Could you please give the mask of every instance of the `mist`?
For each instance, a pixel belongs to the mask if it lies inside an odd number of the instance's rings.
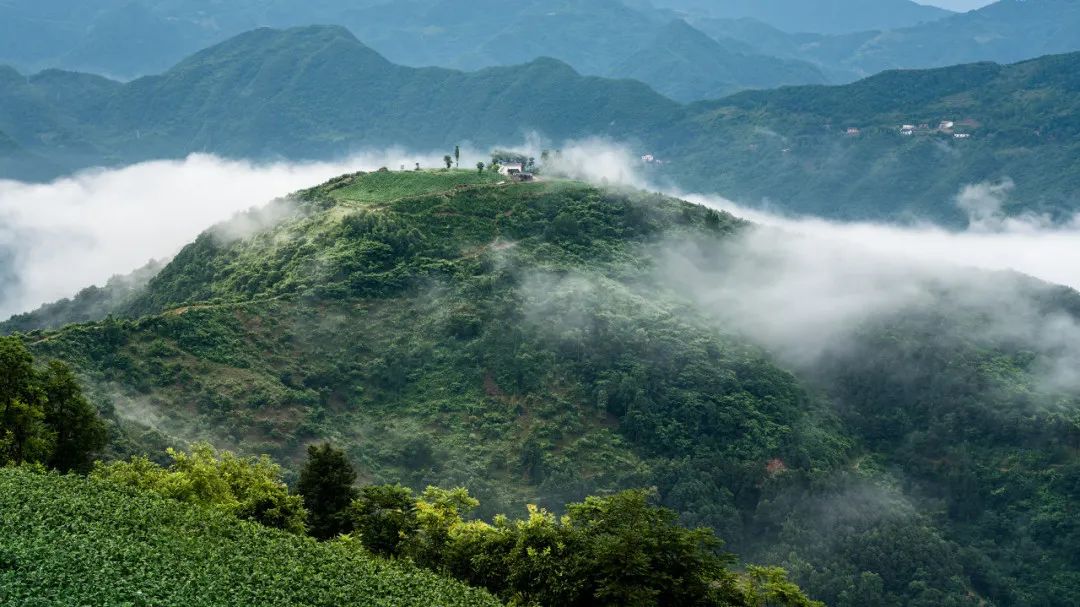
[[[992,301],[1008,318],[999,318],[994,330],[1019,340],[1057,344],[1073,360],[1072,348],[1061,343],[1080,335],[1069,317],[1043,318],[1034,302],[1015,294],[1030,292],[1033,284],[1019,276],[971,271],[1014,271],[1056,284],[1080,287],[1080,221],[1057,225],[1040,216],[1009,217],[1003,212],[1014,185],[1008,181],[968,185],[942,204],[954,204],[969,213],[970,228],[958,232],[927,224],[902,226],[870,223],[846,223],[765,213],[715,195],[689,194],[650,184],[636,151],[609,141],[592,139],[564,144],[545,172],[603,184],[658,190],[751,220],[758,226],[712,251],[688,250],[680,243],[672,243],[663,262],[666,280],[679,280],[702,304],[722,311],[761,342],[798,362],[809,361],[848,338],[853,327],[909,307],[925,305],[946,289],[968,306]],[[32,309],[144,265],[150,259],[167,259],[211,225],[232,218],[232,226],[261,225],[289,215],[287,207],[271,205],[256,213],[237,214],[343,173],[387,167],[441,166],[443,154],[387,150],[361,154],[339,162],[255,164],[196,154],[183,160],[144,163],[120,169],[85,172],[47,184],[0,183],[0,317]],[[547,143],[534,136],[520,146],[503,146],[539,158]],[[486,151],[463,149],[462,167],[487,159]]]
[[[169,259],[205,229],[238,213],[344,173],[388,167],[441,166],[443,153],[419,154],[393,149],[359,154],[339,161],[319,163],[256,163],[228,160],[208,155],[193,155],[182,160],[152,161],[117,169],[86,171],[45,184],[0,180],[0,320],[71,295],[90,285],[102,285],[113,275],[128,273],[154,259]]]
[[[1043,217],[1006,217],[1001,212],[1013,184],[1006,182],[965,186],[952,202],[970,213],[970,228],[954,232],[930,225],[910,226],[833,222],[812,218],[789,218],[746,209],[721,198],[689,195],[684,198],[752,220],[757,225],[709,249],[683,243],[668,243],[658,274],[729,325],[735,327],[795,368],[811,368],[826,356],[850,356],[860,348],[861,331],[870,324],[900,322],[907,317],[944,318],[948,324],[942,331],[955,331],[987,347],[1003,346],[1037,355],[1031,367],[1040,389],[1080,391],[1080,298],[1053,284],[1080,287],[1080,230],[1075,222],[1056,226]]]

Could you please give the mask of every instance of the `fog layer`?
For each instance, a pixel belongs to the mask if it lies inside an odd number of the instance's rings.
[[[151,260],[170,257],[208,227],[241,211],[347,172],[405,165],[411,168],[418,162],[428,167],[443,163],[441,154],[418,155],[392,150],[359,155],[339,162],[258,164],[226,160],[206,155],[193,155],[183,160],[147,162],[118,169],[89,171],[42,185],[0,180],[0,319],[35,308],[41,304],[70,296],[89,285],[103,285],[110,276],[129,272]]]

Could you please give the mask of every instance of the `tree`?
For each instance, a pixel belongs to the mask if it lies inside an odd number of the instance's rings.
[[[585,583],[584,596],[595,597],[596,604],[617,605],[710,605],[718,590],[730,584],[733,575],[726,568],[734,559],[719,552],[721,542],[708,529],[689,529],[679,526],[675,511],[649,505],[650,493],[642,490],[622,492],[606,498],[590,497],[581,503],[568,505],[567,518],[571,531],[571,545],[575,546],[573,563],[569,566]]]
[[[437,570],[444,566],[445,556],[456,528],[463,524],[463,518],[479,505],[479,501],[469,495],[465,488],[457,488],[450,490],[429,486],[422,494],[416,504],[417,532],[409,539],[408,554],[418,564]]]
[[[445,155],[444,158],[444,162],[448,170],[452,167],[453,163],[453,158],[449,155]]]
[[[454,153],[455,165],[458,168],[460,168],[460,147],[457,145],[455,145]]]
[[[486,166],[484,162],[481,161],[476,164],[479,173],[483,173],[485,166]]]
[[[367,486],[362,488],[357,499],[352,502],[349,512],[354,528],[360,534],[360,540],[366,548],[374,553],[386,556],[396,556],[400,554],[406,540],[414,535],[418,526],[416,500],[410,488],[399,485],[386,485],[382,486]]]
[[[418,162],[416,163],[415,164],[415,171],[419,171],[421,170],[421,166],[419,162]]]
[[[300,496],[290,494],[281,476],[281,468],[267,456],[243,458],[228,451],[217,452],[209,443],[196,443],[186,452],[170,449],[166,452],[173,461],[167,469],[145,457],[139,457],[107,464],[97,463],[92,473],[94,478],[155,492],[169,498],[219,509],[241,518],[298,534],[304,533],[307,514]]]
[[[739,583],[744,599],[744,604],[748,607],[769,607],[773,606],[796,607],[824,607],[824,604],[807,598],[797,585],[788,580],[787,573],[784,569],[775,567],[749,566],[746,573],[740,576]],[[864,577],[871,574],[863,573]]]
[[[33,358],[20,339],[14,337],[0,337],[0,465],[46,461],[54,449],[56,434],[46,423],[44,406],[45,394],[41,389],[33,364]]]
[[[46,397],[44,411],[46,424],[57,433],[54,450],[47,462],[49,466],[64,472],[72,471],[87,472],[92,466],[93,456],[107,444],[107,431],[96,410],[86,399],[70,368],[61,361],[51,361],[42,375],[42,387]]]
[[[308,458],[300,474],[297,490],[303,497],[304,503],[309,513],[309,533],[319,539],[329,539],[350,531],[352,526],[348,510],[353,501],[358,495],[355,487],[356,473],[343,451],[332,447],[328,442],[318,446],[310,445],[307,451]]]

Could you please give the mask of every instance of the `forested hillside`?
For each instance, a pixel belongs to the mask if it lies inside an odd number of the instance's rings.
[[[732,217],[662,196],[561,181],[510,184],[488,171],[379,172],[344,176],[201,235],[134,297],[117,303],[111,319],[22,335],[36,354],[74,364],[113,427],[112,455],[151,452],[200,438],[246,453],[271,453],[295,473],[309,444],[328,439],[344,447],[363,481],[466,487],[480,499],[480,516],[519,511],[526,501],[555,508],[588,495],[650,485],[689,525],[706,524],[747,560],[786,565],[811,595],[833,605],[1044,605],[1076,603],[1078,529],[1070,510],[1078,498],[1079,392],[1069,376],[1046,373],[1071,365],[1072,347],[1045,339],[1030,319],[1055,318],[1058,333],[1080,318],[1080,295],[1032,281],[998,277],[908,278],[925,296],[857,324],[843,342],[819,341],[820,357],[790,358],[733,305],[695,291],[721,282],[754,251],[744,240],[754,229]],[[1019,320],[1005,332],[1002,317]]]
[[[691,116],[681,126],[682,138],[665,153],[680,158],[670,172],[681,186],[693,189],[715,189],[739,201],[767,200],[789,211],[850,219],[930,219],[962,227],[968,219],[952,201],[964,185],[1009,180],[1016,184],[1003,210],[1010,215],[1033,214],[1068,219],[1080,208],[1077,136],[1080,131],[1077,109],[1080,105],[1080,54],[1051,56],[1007,66],[985,63],[921,71],[892,71],[841,87],[797,87],[739,94],[722,100],[691,106]]]

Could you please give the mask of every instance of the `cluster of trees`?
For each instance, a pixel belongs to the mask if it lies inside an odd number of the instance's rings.
[[[453,155],[445,155],[443,159],[446,166],[448,170],[453,167],[460,167],[460,146],[455,145]]]
[[[104,447],[108,438],[106,427],[84,395],[70,368],[61,362],[51,361],[43,369],[35,365],[34,357],[17,337],[0,337],[0,465],[30,463],[43,464],[62,471],[85,471],[92,463],[94,454]]]
[[[136,457],[129,460],[95,464],[91,477],[160,494],[179,501],[213,507],[241,518],[298,534],[305,534],[307,517],[302,498],[291,493],[282,478],[281,468],[265,455],[258,457],[240,457],[228,451],[217,452],[209,443],[195,443],[188,452],[169,448],[166,452],[172,462],[165,467],[144,456]]]
[[[630,490],[569,505],[563,517],[530,505],[527,518],[514,520],[500,514],[491,523],[469,517],[480,503],[463,488],[447,489],[429,487],[418,495],[403,485],[356,486],[356,472],[343,452],[327,444],[311,446],[294,494],[283,481],[280,468],[266,456],[244,458],[199,442],[188,451],[167,450],[171,463],[165,467],[144,457],[94,466],[91,478],[221,510],[243,519],[325,541],[338,541],[386,558],[401,559],[483,589],[514,605],[618,606],[763,606],[818,607],[778,568],[751,567],[740,573],[730,570],[735,558],[721,550],[722,542],[707,528],[688,529],[678,524],[676,512],[653,505],[654,491]]]
[[[806,598],[781,569],[752,567],[743,575],[729,570],[734,557],[720,551],[721,543],[708,528],[688,529],[679,525],[674,511],[652,505],[653,493],[635,489],[570,505],[561,517],[531,505],[526,519],[514,520],[500,514],[490,523],[468,517],[480,504],[462,488],[448,490],[430,486],[418,496],[404,485],[354,486],[355,473],[343,452],[325,444],[311,447],[298,486],[310,515],[310,532],[318,538],[357,542],[377,555],[408,559],[424,567],[486,589],[515,605],[643,605],[782,605],[812,607],[819,604]]]

